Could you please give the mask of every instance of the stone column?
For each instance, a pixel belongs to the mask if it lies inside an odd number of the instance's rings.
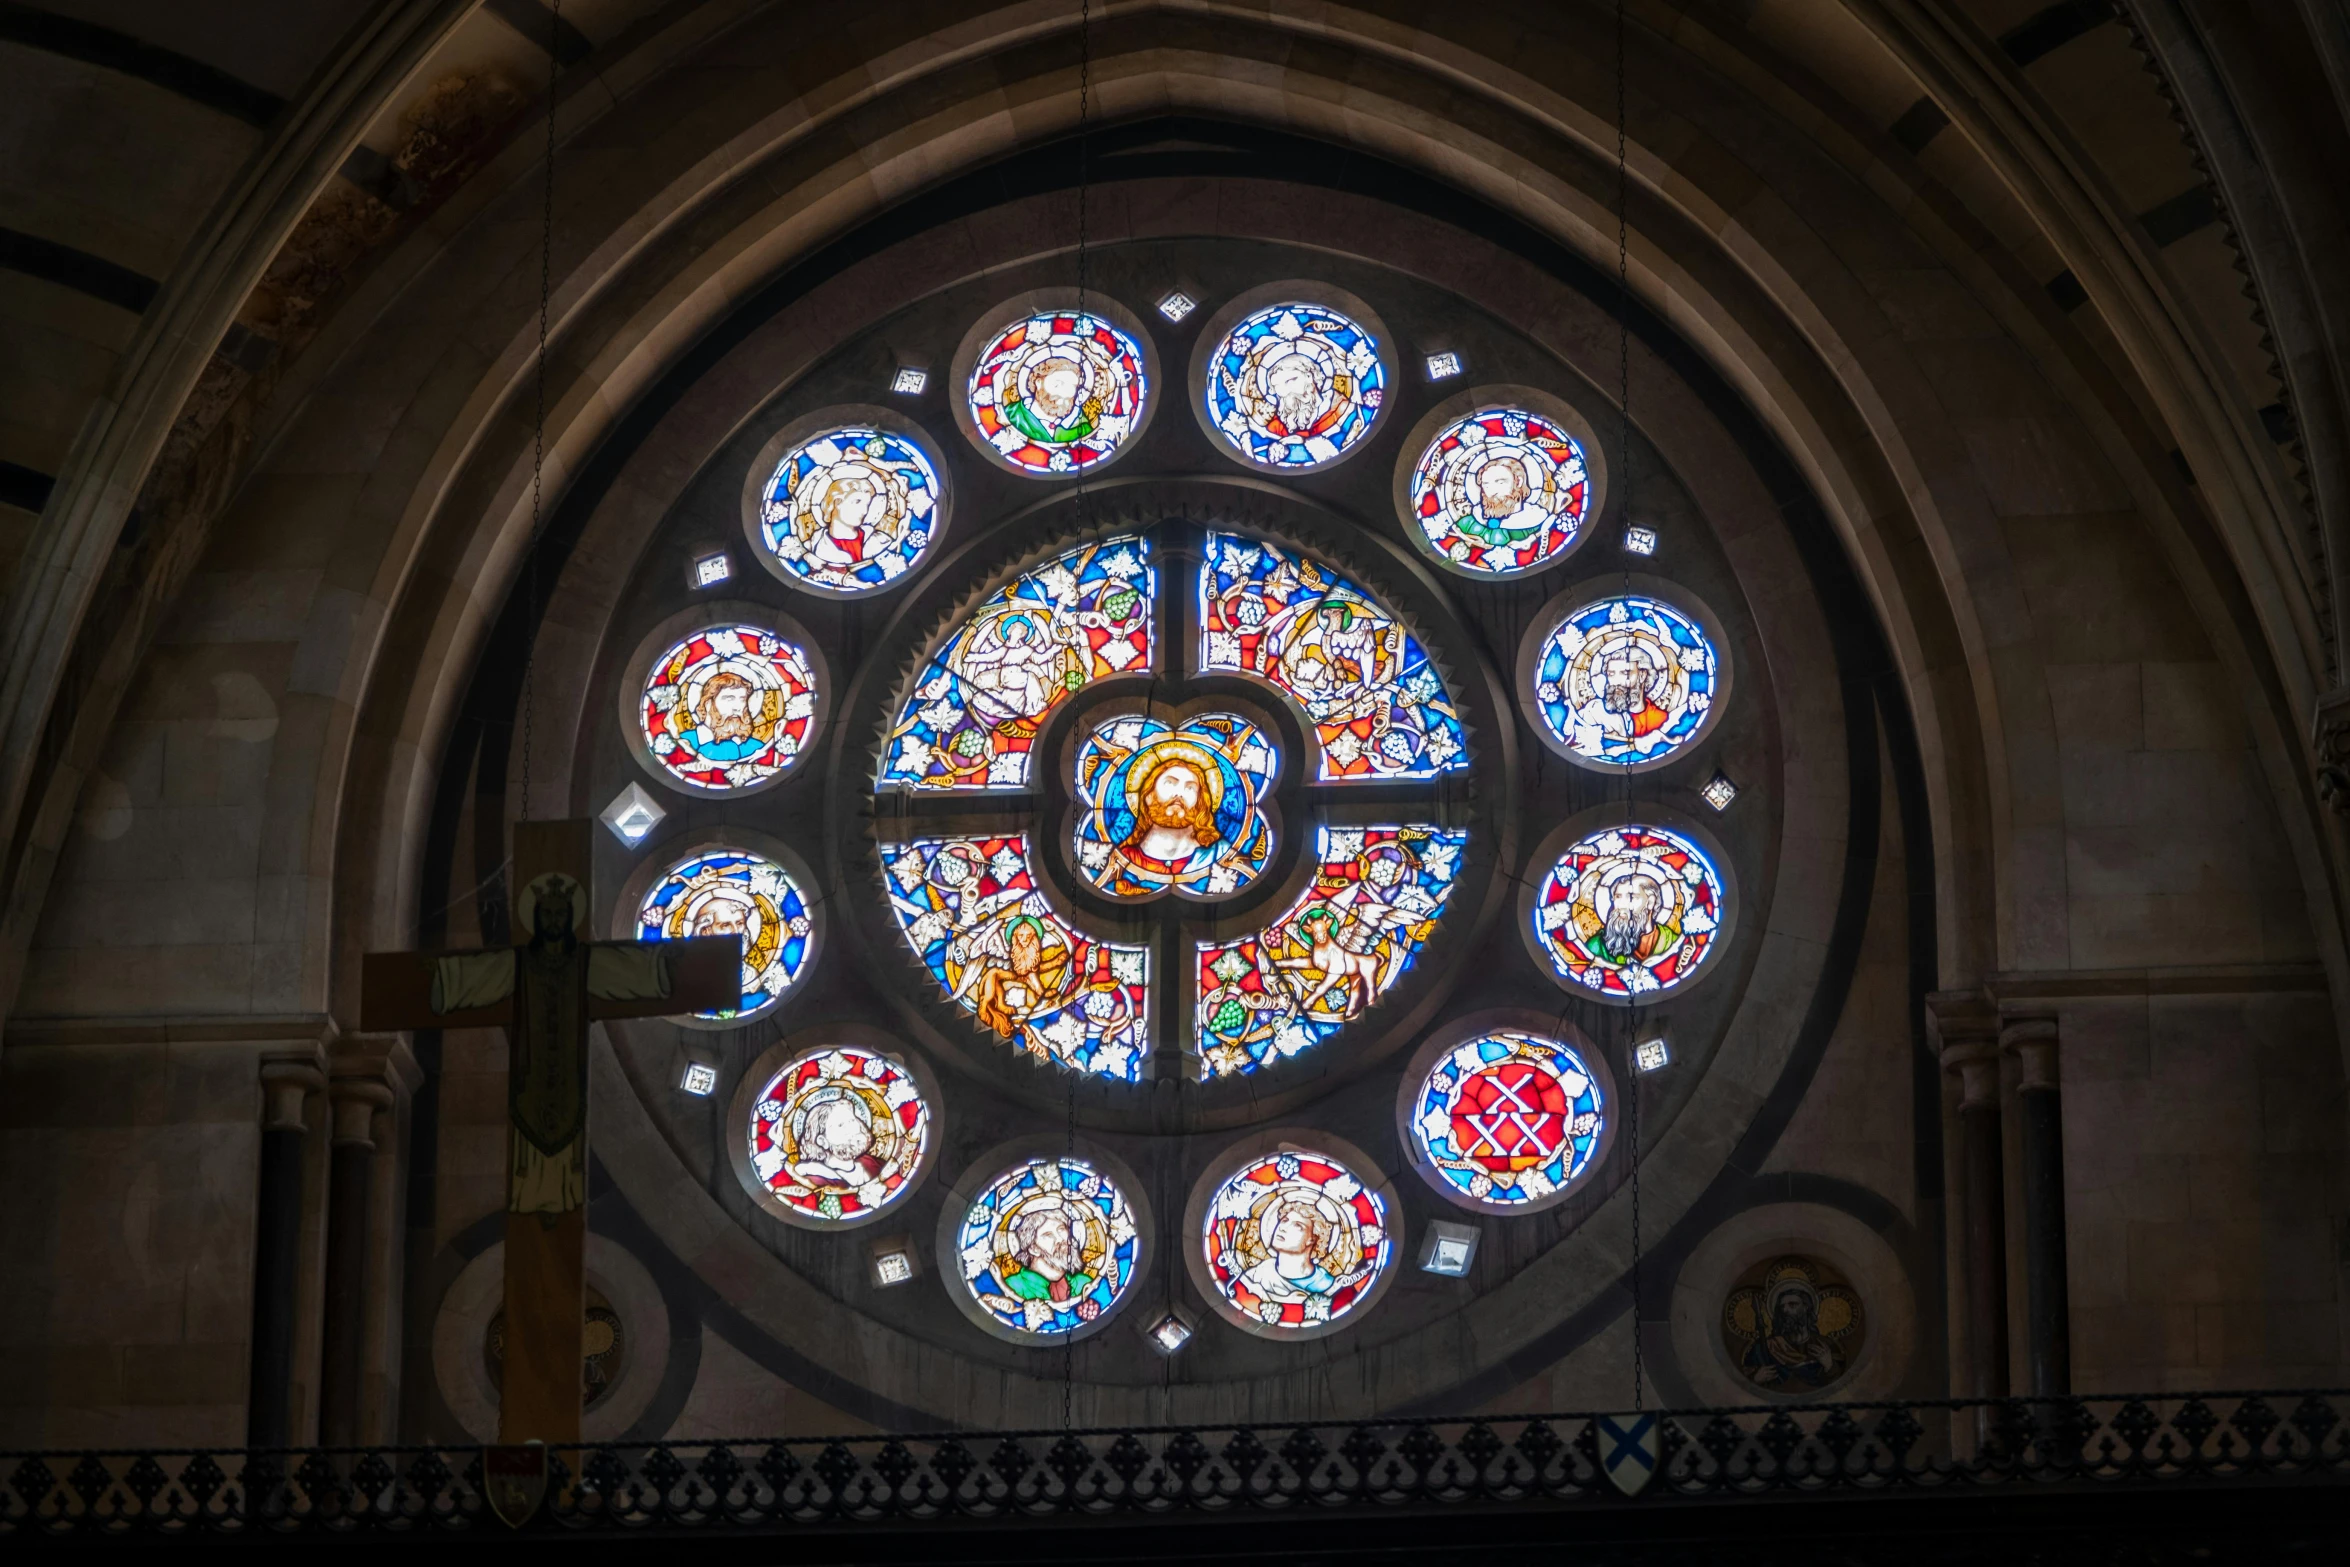
[[[320,1405],[320,1442],[330,1447],[358,1444],[368,1309],[367,1278],[373,1226],[373,1173],[376,1157],[374,1118],[393,1104],[391,1089],[378,1079],[337,1073],[329,1087],[333,1126],[330,1162]]]
[[[264,1058],[260,1068],[264,1107],[258,1180],[253,1315],[249,1378],[247,1445],[256,1448],[288,1446],[291,1441],[291,1396],[297,1319],[307,1097],[326,1086],[313,1051]]]
[[[2062,1395],[2070,1392],[2069,1309],[2061,1107],[2057,1071],[2058,1028],[2054,1016],[2010,1016],[2002,1021],[2001,1049],[2016,1056],[2021,1070],[2018,1085],[2026,1271],[2027,1366],[2032,1394]]]
[[[1942,1067],[1958,1081],[1955,1221],[1971,1373],[1962,1395],[1979,1398],[2003,1398],[2008,1393],[2009,1371],[2005,1208],[1998,1017],[1986,999],[1937,996],[1930,1000],[1930,1022],[1939,1042]]]

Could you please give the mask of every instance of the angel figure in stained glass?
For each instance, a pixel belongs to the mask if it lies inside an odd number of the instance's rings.
[[[1056,705],[1092,681],[1149,669],[1153,656],[1150,603],[1156,587],[1145,540],[1116,539],[1078,547],[1020,576],[979,606],[951,632],[920,675],[893,728],[881,782],[927,789],[1018,787],[1028,779],[1029,754],[1039,727]]]

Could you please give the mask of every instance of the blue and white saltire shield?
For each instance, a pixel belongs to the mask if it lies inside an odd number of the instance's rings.
[[[1627,1496],[1638,1495],[1657,1471],[1660,1459],[1658,1418],[1651,1414],[1595,1417],[1602,1467],[1610,1481]]]

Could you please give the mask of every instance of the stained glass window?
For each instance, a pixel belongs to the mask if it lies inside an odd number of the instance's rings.
[[[1041,312],[1008,324],[979,354],[968,388],[970,413],[980,437],[1007,465],[1037,475],[1077,473],[1108,459],[1139,428],[1150,393],[1140,344],[1123,330],[1094,314],[1073,312]]]
[[[1294,471],[1330,462],[1366,438],[1384,401],[1385,373],[1375,341],[1363,327],[1333,309],[1301,302],[1274,305],[1245,316],[1229,332],[1208,363],[1204,395],[1209,421],[1245,460],[1261,466]]]
[[[920,1165],[932,1135],[931,1111],[911,1073],[877,1052],[845,1044],[808,1051],[776,1072],[756,1100],[747,1132],[751,1167],[772,1200],[799,1216],[830,1221],[864,1220],[900,1196]]]
[[[1261,807],[1276,767],[1273,747],[1248,720],[1226,713],[1186,718],[1178,727],[1144,715],[1115,718],[1095,728],[1077,752],[1075,790],[1078,809],[1073,856],[1082,875],[1100,890],[1117,897],[1150,897],[1170,890],[1199,899],[1226,896],[1254,881],[1274,849],[1272,828]]]
[[[1033,740],[1047,713],[1089,682],[1116,674],[1148,672],[1154,664],[1152,615],[1157,583],[1145,539],[1126,537],[1080,546],[1023,575],[987,599],[957,626],[921,673],[892,730],[880,782],[924,789],[969,789],[1026,785]]]
[[[1100,1318],[1119,1304],[1139,1263],[1140,1244],[1129,1200],[1105,1174],[1079,1158],[1031,1159],[997,1176],[975,1197],[960,1226],[957,1244],[959,1271],[973,1298],[998,1324],[1019,1332],[1047,1336],[1068,1334]]]
[[[1412,519],[1432,553],[1467,570],[1500,576],[1530,571],[1557,558],[1576,542],[1585,523],[1590,494],[1584,451],[1577,442],[1551,420],[1519,408],[1496,407],[1473,412],[1441,429],[1417,463],[1408,488]]]
[[[903,574],[927,548],[937,526],[940,483],[931,459],[914,440],[888,431],[852,426],[821,433],[784,455],[768,482],[759,510],[759,539],[790,581],[829,593],[856,594],[880,589]]]
[[[1687,838],[1658,826],[1628,826],[1595,832],[1572,845],[1545,876],[1534,905],[1534,932],[1561,977],[1605,995],[1622,997],[1668,989],[1686,981],[1709,955],[1722,918],[1724,895],[1720,876],[1704,851]]]
[[[1287,1150],[1250,1161],[1219,1186],[1208,1206],[1202,1240],[1211,1278],[1222,1299],[1239,1315],[1278,1331],[1325,1327],[1358,1306],[1391,1262],[1393,1243],[1382,1198],[1336,1158],[1313,1152]]]
[[[885,849],[890,901],[905,937],[946,995],[998,1036],[1040,1060],[1125,1081],[1139,1080],[1147,1052],[1147,948],[1092,940],[1075,930],[1053,910],[1036,887],[1024,836],[925,839]]]
[[[701,790],[720,791],[748,788],[775,777],[797,759],[807,742],[815,705],[815,680],[804,651],[772,631],[752,625],[729,623],[700,630],[663,652],[647,676],[640,711],[641,730],[652,757],[673,779]]]
[[[1210,1076],[1250,1072],[1305,1050],[1360,1015],[1408,971],[1449,898],[1467,835],[1426,826],[1324,827],[1318,834],[1319,868],[1313,882],[1290,908],[1263,931],[1231,940],[1197,945],[1197,1040]]]
[[[1271,543],[1211,532],[1199,580],[1202,669],[1252,674],[1286,691],[1305,708],[1319,739],[1321,779],[1425,779],[1467,766],[1465,739],[1449,693],[1421,644],[1386,609],[1341,575],[1305,556]]]
[[[1714,643],[1692,616],[1649,595],[1627,594],[1603,598],[1568,615],[1543,642],[1535,670],[1535,693],[1543,726],[1575,757],[1592,763],[1631,767],[1660,761],[1695,739],[1712,715],[1719,686],[1719,662]]]
[[[809,952],[813,923],[802,891],[781,867],[758,855],[731,849],[712,849],[683,860],[657,881],[641,902],[638,918],[638,939],[653,940],[736,935],[743,942],[742,997],[737,1008],[697,1015],[713,1021],[744,1017],[772,1005],[801,974]]]
[[[1430,1167],[1444,1184],[1477,1203],[1510,1209],[1551,1197],[1585,1172],[1597,1150],[1605,1113],[1599,1085],[1573,1045],[1505,1028],[1465,1041],[1440,1055],[1415,1094],[1411,1129]]]

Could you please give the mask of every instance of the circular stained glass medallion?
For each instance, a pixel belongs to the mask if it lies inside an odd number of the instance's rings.
[[[883,588],[905,573],[928,547],[939,521],[940,482],[931,458],[909,437],[871,427],[854,426],[822,432],[784,454],[766,485],[759,507],[759,540],[790,582],[828,593],[859,594]]]
[[[921,1163],[932,1134],[931,1111],[909,1071],[875,1051],[843,1045],[814,1049],[787,1064],[769,1081],[754,1104],[747,1132],[751,1167],[770,1198],[800,1217],[849,1222],[862,1220],[901,1196]]]
[[[961,1276],[973,1299],[998,1324],[1016,1332],[1049,1337],[1076,1332],[1118,1307],[1141,1258],[1137,1226],[1127,1197],[1108,1176],[1080,1158],[1032,1158],[994,1177],[973,1201],[960,1226],[956,1242]]]
[[[1115,718],[1097,727],[1080,748],[1076,761],[1077,824],[1074,845],[1076,865],[1090,883],[1114,897],[1147,898],[1171,890],[1188,897],[1225,897],[1254,881],[1272,854],[1272,826],[1260,808],[1275,766],[1274,748],[1249,721],[1230,714],[1205,714],[1185,720],[1179,727],[1143,715]]]
[[[651,756],[672,779],[698,789],[719,792],[754,787],[778,775],[797,759],[808,739],[815,706],[815,681],[806,653],[773,632],[753,625],[723,624],[698,631],[663,652],[647,676],[639,712],[642,732]]]
[[[1633,768],[1662,761],[1694,740],[1712,717],[1720,687],[1720,660],[1712,639],[1691,615],[1651,595],[1626,594],[1600,599],[1569,614],[1542,643],[1534,674],[1536,700],[1544,728],[1572,757],[1595,765]]]
[[[1314,1152],[1285,1150],[1248,1161],[1217,1188],[1205,1212],[1202,1240],[1210,1278],[1226,1304],[1239,1315],[1276,1331],[1319,1329],[1335,1323],[1362,1302],[1392,1261],[1393,1242],[1382,1197],[1335,1158]]]
[[[1208,420],[1243,459],[1260,466],[1293,471],[1330,463],[1367,437],[1385,398],[1385,372],[1375,339],[1353,319],[1325,307],[1299,302],[1274,305],[1247,315],[1233,327],[1208,361],[1204,397]]]
[[[1498,576],[1528,572],[1549,563],[1575,543],[1586,521],[1591,488],[1581,444],[1547,418],[1519,408],[1496,407],[1474,412],[1442,428],[1418,461],[1409,486],[1412,521],[1432,553],[1464,570]]]
[[[1552,1197],[1585,1172],[1598,1150],[1605,1112],[1599,1084],[1572,1045],[1517,1030],[1501,1029],[1479,1035],[1446,1051],[1430,1069],[1415,1097],[1411,1127],[1430,1168],[1445,1186],[1478,1204],[1507,1211]]]
[[[641,902],[638,917],[639,940],[665,940],[737,935],[743,942],[742,997],[737,1008],[694,1015],[710,1021],[740,1019],[772,1005],[801,974],[809,954],[813,925],[802,891],[779,865],[755,854],[733,849],[710,849],[683,860],[658,880]]]
[[[1572,845],[1546,874],[1533,904],[1534,934],[1560,977],[1576,985],[1616,998],[1670,989],[1687,981],[1710,954],[1725,908],[1722,878],[1704,851],[1686,837],[1655,826],[1628,826],[1595,832]]]
[[[1108,460],[1140,426],[1150,393],[1140,344],[1125,331],[1094,313],[1041,311],[1012,322],[984,346],[973,368],[968,389],[969,411],[979,436],[1003,462],[1017,470],[1039,476],[1076,473]]]

